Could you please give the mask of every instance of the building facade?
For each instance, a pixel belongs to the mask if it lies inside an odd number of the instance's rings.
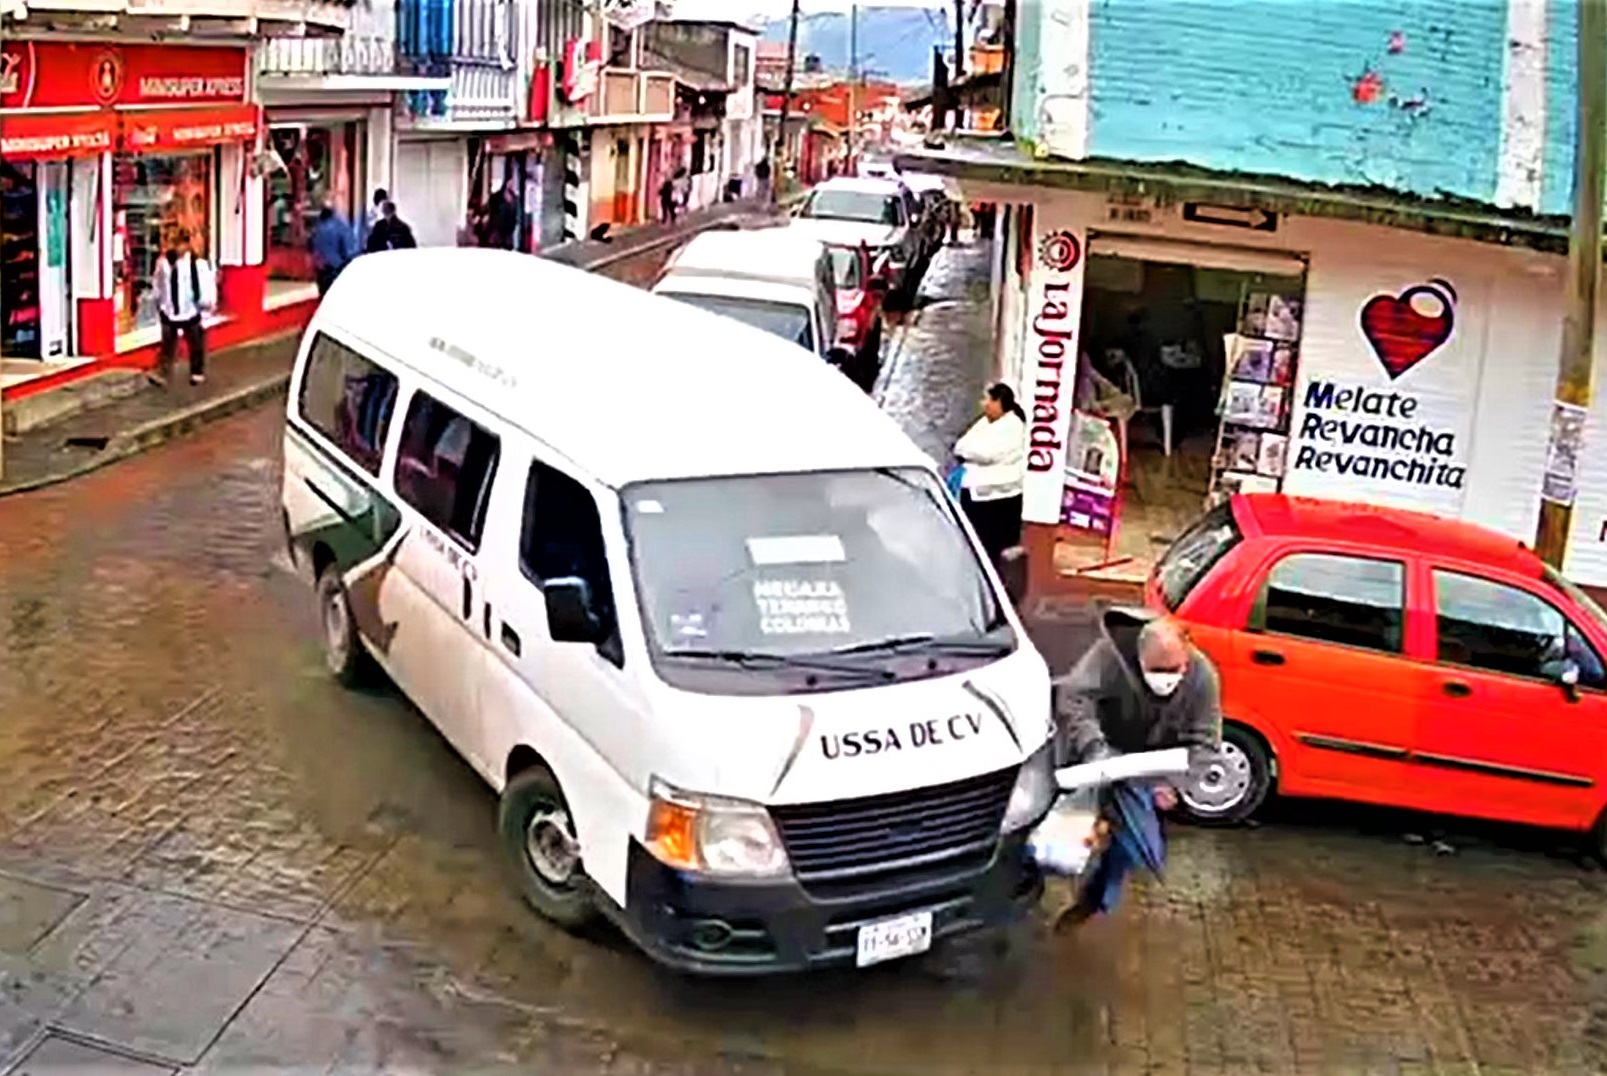
[[[1018,2],[1013,9],[1009,142],[960,136],[901,163],[957,174],[971,197],[1005,206],[995,268],[999,374],[1019,387],[1029,414],[1027,502],[1034,570],[1140,579],[1168,540],[1209,502],[1233,491],[1265,490],[1405,507],[1468,520],[1532,542],[1544,490],[1577,489],[1565,571],[1582,584],[1607,588],[1607,413],[1600,391],[1585,412],[1553,408],[1565,289],[1565,211],[1572,197],[1573,19],[1566,5],[1516,1],[1474,8],[1427,0],[1405,7],[1367,2],[1312,9],[1276,28],[1159,0]],[[1578,431],[1569,459],[1547,459],[1553,421]]]
[[[347,4],[262,4],[219,0],[170,11],[159,4],[137,4],[133,12],[77,10],[70,5],[35,6],[7,17],[0,46],[0,369],[7,394],[50,386],[106,362],[138,364],[149,360],[161,334],[150,284],[157,258],[183,231],[197,252],[219,266],[220,302],[210,331],[221,341],[245,338],[261,329],[264,264],[261,225],[262,165],[257,152],[265,123],[255,89],[255,51],[276,33],[339,34],[350,20]]]

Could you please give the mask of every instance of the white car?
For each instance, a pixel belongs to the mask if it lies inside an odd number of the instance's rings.
[[[896,179],[846,178],[831,179],[815,187],[799,210],[793,226],[830,245],[868,245],[876,255],[884,255],[890,272],[889,286],[895,292],[912,295],[925,253],[920,204],[908,187]]]

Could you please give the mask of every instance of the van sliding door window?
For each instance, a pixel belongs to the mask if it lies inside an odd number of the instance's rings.
[[[313,342],[304,372],[298,403],[299,415],[334,444],[352,462],[374,477],[379,473],[387,431],[397,397],[398,381],[392,373],[350,348],[320,333]]]
[[[486,508],[500,449],[499,440],[490,432],[421,390],[414,396],[405,419],[395,476],[397,494],[435,525],[472,550],[477,550],[482,536]]]
[[[610,575],[597,505],[592,493],[572,477],[538,460],[532,466],[527,486],[520,550],[522,571],[538,585],[549,579],[577,577],[586,581],[600,612],[611,615],[613,610]]]

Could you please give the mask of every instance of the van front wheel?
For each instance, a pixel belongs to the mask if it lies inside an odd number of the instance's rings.
[[[584,873],[579,842],[565,797],[554,775],[544,766],[538,764],[513,776],[503,790],[499,807],[499,834],[521,895],[537,912],[567,930],[576,931],[593,922],[598,911],[583,889]]]

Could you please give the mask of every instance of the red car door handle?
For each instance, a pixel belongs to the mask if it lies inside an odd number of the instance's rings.
[[[1252,661],[1257,664],[1272,666],[1277,666],[1286,663],[1283,654],[1270,650],[1258,649],[1252,652]]]
[[[1442,684],[1442,691],[1448,696],[1455,698],[1465,698],[1471,696],[1472,690],[1470,686],[1464,683],[1456,681],[1447,681]]]

